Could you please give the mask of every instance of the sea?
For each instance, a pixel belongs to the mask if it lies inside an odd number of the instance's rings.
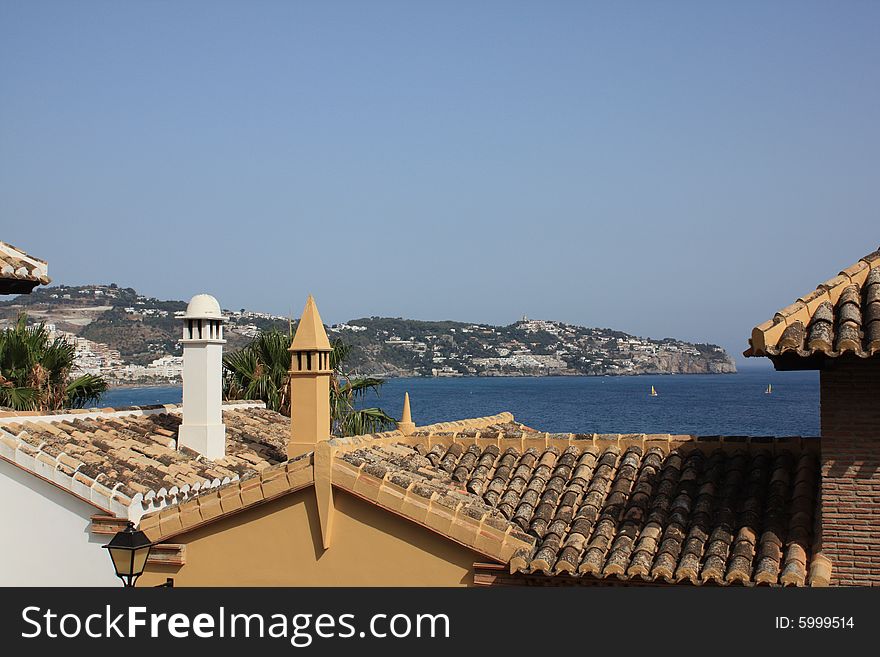
[[[768,369],[747,369],[734,374],[712,375],[664,375],[577,377],[498,377],[400,378],[388,379],[378,395],[369,395],[362,405],[380,407],[396,418],[400,416],[404,393],[409,391],[413,418],[417,425],[491,415],[504,411],[510,411],[518,421],[541,431],[581,433],[657,433],[753,436],[819,436],[819,380],[817,372],[778,372]],[[182,392],[180,386],[115,388],[107,392],[100,402],[102,406],[123,406],[181,402]],[[649,395],[653,385],[658,396]]]

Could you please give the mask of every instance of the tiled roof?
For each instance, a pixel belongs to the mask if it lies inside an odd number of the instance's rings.
[[[452,483],[445,471],[435,469],[429,459],[424,457],[424,450],[400,443],[410,438],[397,431],[368,436],[332,439],[329,444],[335,451],[332,461],[332,481],[334,485],[415,522],[485,555],[503,562],[509,561],[517,551],[530,548],[534,540],[479,497]],[[513,418],[507,413],[497,416],[437,424],[422,429],[419,434],[428,435],[434,431],[485,430]]]
[[[28,292],[35,286],[39,284],[48,284],[50,280],[47,272],[48,266],[45,261],[35,258],[8,243],[0,241],[0,293],[13,293]]]
[[[827,559],[811,558],[819,476],[816,439],[729,438],[656,435],[583,435],[539,433],[509,421],[487,426],[422,431],[351,446],[334,457],[334,483],[506,563],[513,573],[585,581],[602,580],[669,583],[768,584],[801,585],[823,581]]]
[[[511,572],[505,578],[562,583],[652,583],[805,585],[828,583],[831,563],[813,548],[819,477],[816,439],[645,435],[547,434],[529,428],[504,415],[430,425],[407,435],[400,431],[331,440],[325,445],[332,485],[365,499],[491,558]],[[316,453],[286,460],[289,419],[250,401],[224,405],[228,456],[212,462],[176,445],[175,438],[181,419],[179,406],[71,411],[48,415],[0,413],[0,457],[116,515],[136,521],[153,541],[163,540],[215,519],[315,483]]]
[[[148,513],[141,518],[138,526],[154,542],[163,541],[171,537],[221,517],[292,492],[314,483],[312,454],[309,453],[292,460],[267,467],[256,475],[236,480],[209,490],[202,489],[198,495],[185,500],[178,504]]]
[[[880,353],[880,249],[866,256],[791,305],[781,310],[770,320],[753,329],[749,350],[745,351],[746,356],[775,356],[786,354],[801,356],[821,355],[835,357],[845,354],[867,357]]]
[[[224,403],[223,418],[226,426],[227,454],[222,460],[210,461],[187,449],[177,449],[176,436],[182,419],[178,405],[69,411],[46,415],[0,412],[0,457],[53,483],[104,510],[136,521],[146,513],[182,502],[234,481],[248,479],[273,466],[287,461],[286,446],[289,430],[289,418],[264,408],[262,402]]]

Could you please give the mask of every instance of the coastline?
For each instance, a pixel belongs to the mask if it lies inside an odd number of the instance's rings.
[[[632,378],[658,376],[668,377],[679,376],[722,376],[740,374],[739,369],[731,372],[661,372],[630,374],[596,374],[574,373],[533,374],[525,373],[479,374],[439,375],[424,375],[416,373],[401,374],[371,373],[352,373],[351,377],[372,377],[387,380],[413,379],[434,380],[457,379],[496,379],[509,378],[513,379],[530,378],[540,379],[553,378],[600,378],[604,377],[615,378]],[[157,388],[169,388],[180,387],[180,380],[157,383],[153,382],[112,384],[108,389],[113,390]]]
[[[557,372],[545,374],[517,373],[461,374],[429,375],[414,373],[401,374],[381,373],[357,373],[350,375],[356,377],[374,377],[386,379],[404,379],[408,378],[431,379],[486,378],[576,378],[580,377],[591,378],[611,377],[618,378],[650,376],[694,376],[717,375],[729,375],[738,374],[739,370],[724,372],[648,372],[632,374],[614,374],[610,373],[594,374],[575,372]]]

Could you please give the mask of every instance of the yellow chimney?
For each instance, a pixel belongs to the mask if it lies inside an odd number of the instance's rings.
[[[330,358],[331,346],[313,297],[309,295],[290,348],[291,356],[290,376],[291,380],[291,433],[287,451],[288,457],[291,458],[314,450],[317,443],[329,439],[331,426],[329,387],[331,373]]]
[[[403,409],[401,419],[398,423],[397,428],[405,435],[409,435],[413,433],[416,427],[411,418],[410,401],[408,393],[407,391],[405,394]]]

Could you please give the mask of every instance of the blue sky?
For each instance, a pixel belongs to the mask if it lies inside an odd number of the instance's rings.
[[[878,202],[880,163],[880,3],[872,2],[269,2],[0,2],[0,237],[46,259],[57,283],[116,282],[165,299],[211,291],[227,307],[299,314],[307,293],[314,293],[328,323],[371,314],[509,324],[524,314],[645,335],[717,342],[739,355],[753,326],[880,245]]]

